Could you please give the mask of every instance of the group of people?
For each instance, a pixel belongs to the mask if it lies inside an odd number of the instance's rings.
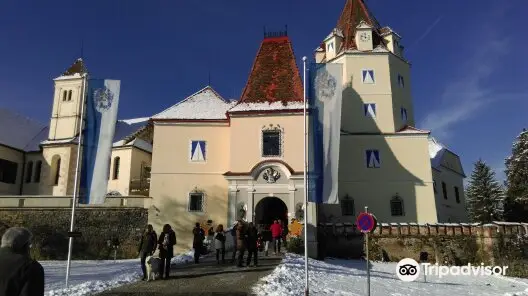
[[[149,224],[141,238],[138,250],[139,255],[141,259],[141,266],[143,274],[142,280],[147,280],[146,260],[148,256],[153,256],[157,248],[158,249],[160,261],[158,269],[160,274],[160,279],[168,279],[170,275],[171,260],[174,256],[174,245],[176,245],[176,233],[174,232],[169,224],[165,224],[161,233],[158,237],[151,224]]]

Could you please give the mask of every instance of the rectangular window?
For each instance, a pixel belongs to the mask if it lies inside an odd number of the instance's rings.
[[[442,182],[442,188],[444,200],[445,198],[446,200],[448,199],[447,190],[447,186],[445,182]]]
[[[401,118],[404,123],[407,122],[407,117],[408,119],[407,109],[403,107],[401,107]]]
[[[0,159],[0,182],[5,183],[11,184],[15,184],[16,183],[18,164],[14,162],[2,159]]]
[[[405,85],[403,76],[400,74],[398,74],[398,85],[400,88],[404,88]]]
[[[376,117],[376,104],[372,103],[367,103],[369,104],[364,104],[364,115],[369,117],[374,118]]]
[[[271,131],[263,131],[262,134],[262,156],[264,157],[279,156],[281,155],[281,138],[280,131],[276,131],[275,130]]]
[[[190,158],[192,162],[205,162],[206,160],[206,141],[202,140],[193,140],[192,142],[191,140],[190,154]]]
[[[397,197],[396,197],[392,199],[390,203],[391,209],[391,215],[394,216],[404,216],[403,205],[403,201],[401,198]]]
[[[380,158],[379,151],[377,150],[366,150],[366,155],[367,167],[370,168],[380,168]]]
[[[460,201],[459,188],[455,186],[454,188],[455,192],[455,196],[457,204],[458,203],[460,203]]]
[[[37,161],[35,170],[34,181],[35,183],[39,183],[40,182],[40,178],[42,167],[42,161]]]
[[[342,215],[345,216],[354,216],[355,214],[355,209],[354,200],[351,198],[347,196],[341,200],[341,205]]]
[[[365,84],[374,84],[375,82],[374,70],[370,69],[366,69],[362,70],[362,82]]]
[[[189,211],[192,212],[203,212],[203,204],[204,194],[202,193],[193,193],[189,194]]]
[[[30,183],[32,179],[33,171],[33,161],[32,163],[31,161],[27,163],[26,174],[25,179],[25,183]]]

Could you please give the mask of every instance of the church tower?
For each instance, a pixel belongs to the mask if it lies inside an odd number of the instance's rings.
[[[87,70],[82,59],[77,59],[62,75],[54,79],[53,104],[49,128],[48,140],[42,143],[43,151],[43,156],[45,165],[42,170],[43,181],[40,190],[41,194],[59,196],[72,195],[73,193],[78,141],[79,126],[82,122],[81,117],[81,111],[88,74]]]
[[[382,27],[362,0],[347,0],[336,25],[315,51],[315,59],[317,63],[338,63],[343,65],[343,100],[341,126],[342,131],[341,138],[339,170],[339,193],[343,207],[347,208],[348,214],[339,213],[328,208],[323,210],[323,216],[331,217],[342,216],[342,222],[354,222],[354,215],[367,206],[375,213],[382,222],[437,222],[437,217],[433,189],[431,165],[428,149],[428,132],[415,128],[414,114],[411,96],[410,71],[410,64],[403,55],[403,48],[400,42],[401,37],[389,27]]]

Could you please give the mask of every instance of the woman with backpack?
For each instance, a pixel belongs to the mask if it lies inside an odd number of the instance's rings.
[[[176,245],[176,235],[169,224],[165,224],[163,227],[163,231],[160,235],[158,242],[159,248],[159,256],[161,260],[160,263],[159,270],[161,278],[168,279],[170,275],[171,260],[174,255],[174,245]]]
[[[224,232],[223,226],[222,224],[218,225],[218,226],[214,235],[214,246],[216,250],[216,259],[218,264],[220,264],[220,254],[221,252],[222,263],[225,263],[225,246],[226,236]]]

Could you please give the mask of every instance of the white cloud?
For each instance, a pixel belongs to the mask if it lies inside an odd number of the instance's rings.
[[[495,37],[497,32],[487,31],[489,38],[487,43],[482,43],[482,39],[477,42],[469,42],[475,46],[476,50],[468,61],[457,68],[456,74],[447,84],[443,92],[440,96],[440,106],[428,114],[419,126],[432,130],[437,137],[445,139],[450,136],[451,128],[455,125],[476,115],[483,108],[498,100],[502,100],[518,96],[514,94],[495,91],[491,85],[486,85],[486,81],[492,73],[494,68],[499,67],[501,58],[510,52],[510,42],[508,39]]]

